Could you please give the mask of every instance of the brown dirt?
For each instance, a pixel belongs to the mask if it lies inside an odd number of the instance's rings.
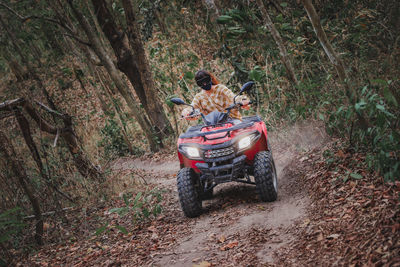
[[[71,216],[69,224],[62,225],[63,236],[72,237],[67,240],[46,245],[32,255],[19,261],[17,266],[213,266],[400,266],[400,207],[399,202],[400,182],[386,183],[377,175],[365,168],[365,154],[346,152],[336,140],[328,140],[319,124],[307,123],[296,125],[283,131],[269,133],[278,172],[278,200],[271,203],[259,202],[254,186],[231,183],[216,187],[214,198],[203,203],[204,213],[197,218],[191,219],[184,217],[179,204],[176,187],[176,173],[179,169],[175,153],[148,155],[140,160],[125,158],[113,163],[113,178],[146,180],[144,188],[130,186],[128,181],[123,181],[121,190],[148,190],[155,187],[163,189],[163,214],[152,220],[133,225],[129,216],[121,217],[109,212],[111,208],[124,206],[123,201],[118,197]],[[92,233],[106,222],[110,222],[109,231],[97,236]],[[358,172],[364,177],[360,180],[344,180],[349,171]],[[323,150],[329,150],[335,157],[334,163],[327,163]],[[124,235],[111,225],[123,225],[130,231]]]
[[[269,134],[269,139],[273,147],[274,158],[277,166],[279,188],[277,201],[270,203],[260,202],[257,197],[254,186],[233,183],[221,185],[215,189],[213,199],[203,202],[204,212],[200,217],[192,220],[190,233],[177,240],[176,245],[167,253],[153,253],[154,266],[189,266],[197,262],[207,261],[215,263],[224,261],[228,251],[222,249],[224,245],[233,244],[237,241],[239,246],[248,246],[251,241],[247,238],[255,231],[268,231],[271,238],[259,246],[256,252],[256,262],[261,263],[274,263],[273,254],[275,250],[293,239],[292,235],[287,233],[287,229],[293,227],[300,221],[309,203],[309,199],[300,186],[295,172],[288,170],[293,168],[295,164],[293,160],[297,154],[302,153],[319,145],[327,139],[320,126],[312,123],[305,125],[296,125],[287,130]],[[172,192],[175,202],[176,210],[180,210],[174,174],[179,170],[178,160],[155,162],[137,160],[119,162],[113,168],[118,169],[126,169],[137,168],[153,173],[154,177],[151,182],[168,189]],[[183,214],[179,212],[178,216],[183,218]]]

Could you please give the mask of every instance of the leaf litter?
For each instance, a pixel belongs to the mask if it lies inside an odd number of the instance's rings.
[[[48,244],[38,251],[20,260],[17,266],[51,266],[56,265],[79,266],[162,266],[160,259],[168,258],[169,266],[268,266],[341,265],[358,266],[365,265],[398,266],[400,261],[399,182],[386,183],[374,173],[369,172],[363,164],[366,155],[336,149],[337,141],[326,144],[311,151],[298,154],[284,170],[295,178],[289,183],[280,186],[307,193],[311,201],[303,216],[287,225],[273,227],[269,225],[255,224],[247,228],[231,229],[241,223],[241,219],[249,215],[264,212],[268,214],[270,207],[259,202],[252,191],[246,196],[246,188],[229,188],[221,192],[207,204],[203,215],[195,219],[188,219],[182,216],[177,198],[173,174],[159,172],[167,181],[162,203],[163,213],[153,220],[133,226],[130,221],[106,212],[112,208],[123,205],[123,200],[117,198],[112,200],[106,205],[95,207],[90,211],[90,216],[69,218],[71,228],[65,227],[71,236],[70,241]],[[107,231],[99,235],[93,234],[105,217],[113,223],[128,229],[126,235],[117,229],[106,226]],[[196,237],[195,232],[202,236],[189,251],[178,251],[179,245]],[[332,162],[326,160],[322,153],[327,150],[331,150],[337,159]],[[145,171],[140,175],[154,181],[154,173]],[[273,256],[264,258],[259,255],[266,253]],[[214,227],[211,229],[202,229],[204,225]],[[350,177],[346,181],[341,178],[345,176]],[[86,230],[79,229],[84,225]]]

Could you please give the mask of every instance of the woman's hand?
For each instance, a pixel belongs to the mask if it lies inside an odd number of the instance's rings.
[[[240,104],[241,102],[241,108],[246,109],[244,110],[249,110],[250,108],[250,101],[246,98],[248,97],[244,97],[242,98]]]
[[[181,114],[182,118],[186,119],[187,120],[197,120],[197,116],[193,116],[193,112],[192,108],[187,108],[181,111],[183,112]]]
[[[181,115],[183,118],[189,116],[192,111],[192,109],[190,108],[186,108],[182,110]]]

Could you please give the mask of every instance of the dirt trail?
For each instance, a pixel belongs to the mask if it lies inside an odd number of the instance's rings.
[[[203,202],[204,213],[198,218],[188,220],[182,216],[182,223],[188,223],[192,234],[180,237],[171,251],[153,254],[152,266],[189,266],[204,261],[215,263],[222,262],[234,265],[234,262],[240,262],[242,257],[250,257],[246,251],[251,250],[254,264],[274,264],[273,254],[275,250],[291,241],[293,237],[287,230],[301,222],[309,203],[309,199],[302,189],[296,171],[296,159],[302,153],[321,145],[327,139],[322,127],[312,123],[294,126],[284,131],[270,133],[269,139],[273,148],[273,155],[277,166],[278,178],[278,200],[271,203],[263,203],[258,200],[254,186],[248,185],[231,183],[218,186],[214,192],[213,199]],[[121,163],[117,165],[118,169],[130,169],[135,168],[154,173],[152,182],[170,190],[175,200],[176,205],[173,209],[180,210],[177,194],[175,175],[179,168],[177,160],[158,163],[145,163],[138,160]],[[268,233],[268,240],[257,240],[258,232]],[[234,254],[229,250],[233,247],[237,248]]]

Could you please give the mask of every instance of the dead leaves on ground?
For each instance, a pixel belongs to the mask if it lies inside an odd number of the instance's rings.
[[[285,230],[297,238],[292,241],[284,239],[284,232],[265,228],[252,228],[236,234],[216,234],[231,225],[247,212],[243,207],[231,205],[234,201],[225,200],[216,203],[208,212],[213,225],[219,230],[207,237],[206,247],[202,247],[209,257],[192,259],[193,266],[200,267],[234,265],[257,265],[261,262],[256,253],[267,246],[275,248],[275,263],[282,266],[289,265],[342,265],[351,266],[374,265],[393,265],[400,262],[400,212],[399,204],[400,182],[384,183],[375,174],[368,172],[363,163],[365,157],[361,154],[352,154],[343,150],[334,152],[337,161],[327,162],[322,155],[322,151],[315,151],[299,157],[292,166],[297,190],[307,190],[312,201],[308,213],[296,226]],[[53,245],[43,249],[26,261],[25,265],[37,266],[56,265],[83,266],[103,265],[108,266],[133,265],[141,266],[154,264],[154,258],[173,252],[178,240],[191,234],[191,229],[197,220],[184,219],[171,192],[166,194],[165,213],[154,221],[133,229],[126,235],[113,231],[108,235],[68,242],[62,245]],[[254,210],[262,210],[265,208],[249,199]],[[98,216],[103,216],[108,207],[98,210]],[[357,176],[350,173],[356,173],[362,176],[362,180]],[[352,165],[352,161],[362,163],[357,165]],[[91,216],[96,217],[95,211]],[[342,179],[347,175],[348,179]]]
[[[304,183],[309,185],[309,195],[313,202],[307,217],[297,230],[298,239],[293,242],[287,247],[282,249],[277,253],[281,264],[290,264],[295,260],[306,265],[322,265],[335,263],[339,265],[390,265],[396,262],[400,262],[400,228],[399,224],[400,218],[399,196],[400,190],[400,182],[385,183],[374,173],[370,173],[365,166],[365,155],[339,150],[334,153],[336,160],[328,163],[322,156],[320,151],[302,158],[304,166],[303,177]],[[325,147],[330,150],[334,151],[333,147]]]

